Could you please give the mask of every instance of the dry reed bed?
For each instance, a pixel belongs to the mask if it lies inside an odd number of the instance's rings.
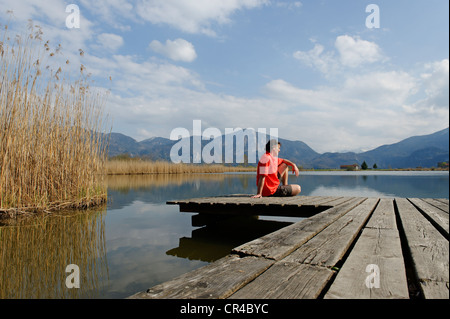
[[[82,65],[77,80],[71,81],[66,72],[54,66],[53,58],[60,53],[60,47],[52,50],[48,42],[43,43],[41,30],[31,25],[27,36],[17,36],[13,39],[8,38],[7,27],[0,36],[0,212],[8,212],[12,214],[22,211],[50,210],[69,207],[82,207],[106,201],[106,187],[103,182],[107,145],[101,141],[101,133],[103,122],[102,112],[105,94],[89,88],[89,80]],[[66,61],[65,67],[69,68],[70,61]]]
[[[122,175],[145,174],[171,174],[194,173],[213,173],[236,172],[256,171],[256,168],[252,167],[235,167],[220,165],[200,165],[179,163],[178,164],[162,161],[126,160],[111,160],[106,162],[106,171],[108,175]]]

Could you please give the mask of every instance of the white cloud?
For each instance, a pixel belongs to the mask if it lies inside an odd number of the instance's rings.
[[[40,1],[30,0],[2,0],[1,5],[0,16],[5,14],[7,10],[13,11],[13,20],[21,22],[26,21],[31,18],[40,17],[43,21],[63,27],[65,24],[65,20],[68,14],[65,11],[66,6],[63,1],[57,0]],[[5,22],[10,18],[5,16]]]
[[[375,72],[358,75],[349,76],[345,81],[342,88],[348,95],[366,104],[379,107],[388,107],[394,105],[399,106],[406,102],[407,98],[417,92],[417,80],[412,76],[405,72],[390,71],[388,72]]]
[[[109,51],[115,51],[121,47],[123,45],[124,41],[122,37],[118,35],[110,33],[101,33],[103,34],[99,34],[97,38],[103,48],[107,49]]]
[[[316,111],[321,110],[337,112],[339,110],[335,107],[341,98],[332,89],[328,88],[316,89],[317,90],[299,88],[281,79],[273,80],[266,84],[264,88],[266,93],[274,100],[282,101],[288,105],[293,106],[297,109],[306,110],[312,110]]]
[[[335,50],[325,51],[323,44],[315,43],[314,48],[308,51],[297,51],[293,53],[293,57],[299,60],[307,66],[315,68],[328,77],[342,71],[345,68],[355,68],[363,65],[386,60],[379,47],[376,43],[360,39],[359,37],[353,37],[346,35],[341,35],[336,38],[335,43]]]
[[[333,52],[328,52],[324,53],[324,49],[323,45],[316,43],[313,49],[306,52],[304,51],[296,51],[293,55],[293,57],[299,60],[308,66],[312,67],[317,69],[324,74],[332,73],[337,65]]]
[[[167,0],[163,1],[151,0],[140,0],[137,4],[136,9],[141,19],[156,24],[166,24],[187,33],[200,33],[215,37],[216,34],[212,27],[216,24],[221,25],[226,24],[231,22],[230,16],[236,11],[244,9],[253,9],[269,2],[265,0],[235,0],[231,1],[215,0],[198,0],[194,1],[176,0]]]
[[[79,54],[79,48],[87,52],[89,47],[88,43],[95,38],[94,24],[83,14],[84,10],[80,10],[80,28],[69,29],[66,25],[66,19],[70,13],[65,12],[67,4],[60,0],[39,1],[31,0],[1,0],[1,5],[0,16],[2,23],[4,21],[9,24],[8,35],[25,34],[38,31],[36,26],[39,26],[43,33],[42,38],[44,42],[49,41],[50,49],[52,53],[58,45],[61,45],[61,51],[46,62],[52,67],[57,67],[62,66],[64,70],[69,69],[72,74],[79,72],[81,63],[84,63]],[[12,16],[7,15],[5,10],[13,10]],[[30,24],[34,27],[33,31],[27,28]],[[71,61],[69,65],[64,62],[67,60]]]
[[[122,79],[114,82],[116,95],[110,101],[110,112],[120,119],[120,126],[116,126],[114,130],[133,136],[139,140],[153,136],[169,136],[171,130],[177,127],[184,127],[191,131],[193,119],[202,119],[202,128],[216,127],[223,132],[225,127],[236,128],[278,128],[281,137],[305,142],[318,152],[350,150],[359,147],[371,149],[383,144],[396,142],[412,135],[430,133],[430,122],[438,129],[445,127],[448,120],[448,108],[435,111],[408,112],[408,108],[415,110],[418,106],[407,102],[413,100],[418,91],[427,91],[432,96],[438,96],[445,85],[445,61],[428,64],[422,79],[404,71],[370,72],[356,76],[348,74],[340,84],[307,89],[299,87],[282,79],[270,80],[264,87],[265,97],[247,98],[240,98],[230,95],[218,94],[208,91],[200,77],[188,69],[167,63],[162,64],[150,61],[140,62],[133,56],[114,56],[110,64],[116,66],[115,72],[122,74]]]
[[[353,149],[357,146],[371,149],[383,144],[393,143],[410,136],[414,135],[431,133],[429,125],[437,130],[448,126],[449,111],[448,106],[448,67],[445,60],[427,65],[429,72],[425,76],[426,81],[422,83],[421,79],[403,71],[371,72],[359,75],[344,74],[342,83],[308,89],[298,87],[281,79],[271,81],[264,87],[274,107],[279,111],[276,121],[283,124],[279,134],[283,136],[284,131],[291,132],[298,132],[300,139],[306,142],[315,150],[321,152]],[[436,101],[436,96],[443,102],[446,95],[447,101],[441,108],[431,107],[431,101]],[[417,94],[425,91],[429,95],[418,103],[411,103],[417,98]],[[296,139],[295,135],[287,138]]]
[[[408,112],[406,108],[418,106],[408,103],[419,91],[438,92],[436,88],[443,87],[445,82],[441,83],[445,74],[445,61],[430,64],[427,68],[429,76],[424,76],[425,80],[403,71],[371,72],[357,76],[348,76],[339,85],[322,86],[310,89],[301,88],[282,79],[271,80],[263,87],[266,97],[242,98],[208,91],[200,77],[188,69],[167,63],[162,64],[150,61],[140,62],[133,56],[114,56],[110,64],[123,77],[114,83],[115,94],[109,101],[109,111],[121,121],[114,127],[114,131],[119,131],[132,136],[139,140],[153,136],[161,136],[168,137],[173,128],[184,127],[191,131],[193,119],[202,119],[202,128],[216,127],[223,132],[225,128],[278,128],[281,137],[296,140],[302,140],[318,152],[350,150],[359,147],[371,149],[383,144],[396,142],[412,135],[431,133],[430,122],[437,130],[446,126],[448,121],[448,110],[434,111]]]
[[[356,67],[366,63],[371,63],[375,62],[380,61],[383,57],[381,50],[377,44],[364,40],[363,40],[358,37],[353,37],[346,35],[336,37],[335,46],[338,51],[340,55],[340,61],[342,65],[350,67]]]
[[[129,24],[132,20],[137,22],[134,5],[127,0],[115,0],[101,1],[83,0],[79,0],[85,10],[95,15],[97,21],[112,27],[119,30],[126,31],[131,29]]]
[[[165,44],[163,44],[156,40],[152,41],[149,46],[153,51],[163,55],[175,61],[191,62],[198,58],[193,44],[183,39],[179,38],[173,41],[168,39]]]
[[[449,59],[445,59],[440,61],[428,64],[425,67],[428,72],[421,75],[425,92],[427,96],[426,100],[422,101],[421,100],[421,104],[429,108],[449,109]]]

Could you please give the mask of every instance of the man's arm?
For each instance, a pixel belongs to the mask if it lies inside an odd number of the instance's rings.
[[[260,177],[257,187],[257,194],[251,197],[254,198],[258,198],[262,197],[263,185],[264,187],[265,180],[265,176],[260,176]]]
[[[288,160],[284,159],[283,158],[283,162],[287,165],[292,167],[293,171],[297,177],[298,175],[299,177],[299,170],[295,163],[292,162]]]

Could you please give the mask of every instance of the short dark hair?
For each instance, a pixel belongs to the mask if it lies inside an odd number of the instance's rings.
[[[268,143],[267,141],[266,148],[266,152],[270,152],[273,147],[278,144],[279,145],[281,146],[281,142],[280,142],[275,139],[271,139]]]

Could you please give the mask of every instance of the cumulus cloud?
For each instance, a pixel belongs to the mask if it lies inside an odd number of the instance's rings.
[[[306,51],[298,51],[294,52],[293,57],[301,61],[306,65],[317,69],[324,74],[327,74],[333,71],[337,65],[335,59],[333,52],[328,52],[324,53],[324,46],[320,44],[316,43],[313,49]]]
[[[175,61],[191,62],[195,60],[197,56],[195,49],[192,43],[180,38],[172,41],[168,39],[164,45],[160,41],[154,40],[150,43],[149,48],[154,51],[167,57]]]
[[[385,60],[381,50],[376,43],[360,39],[359,37],[353,37],[346,35],[341,35],[336,38],[334,46],[336,50],[325,51],[324,46],[318,43],[315,43],[314,48],[308,51],[297,51],[293,53],[293,57],[299,60],[304,64],[318,70],[326,76],[334,74],[340,71],[344,68],[355,68],[363,65]]]
[[[230,23],[230,16],[235,12],[239,10],[257,8],[269,2],[266,0],[236,0],[232,1],[214,0],[199,0],[195,1],[175,0],[167,0],[163,1],[151,0],[140,0],[136,7],[139,17],[144,20],[156,24],[166,24],[187,33],[200,33],[212,36],[217,35],[212,27],[216,24],[220,25]]]
[[[383,57],[381,50],[377,44],[375,43],[360,39],[359,37],[353,37],[346,35],[336,37],[335,46],[339,53],[340,57],[340,61],[342,65],[350,67],[356,67],[362,64],[367,63],[371,63],[375,62],[380,61]]]
[[[108,70],[115,72],[111,75],[118,78],[114,81],[116,90],[123,93],[140,96],[144,96],[150,99],[159,98],[170,98],[173,93],[178,91],[177,96],[186,90],[193,89],[203,91],[204,87],[197,74],[186,68],[168,63],[159,63],[151,61],[138,61],[135,56],[123,55],[114,55],[110,60]]]

